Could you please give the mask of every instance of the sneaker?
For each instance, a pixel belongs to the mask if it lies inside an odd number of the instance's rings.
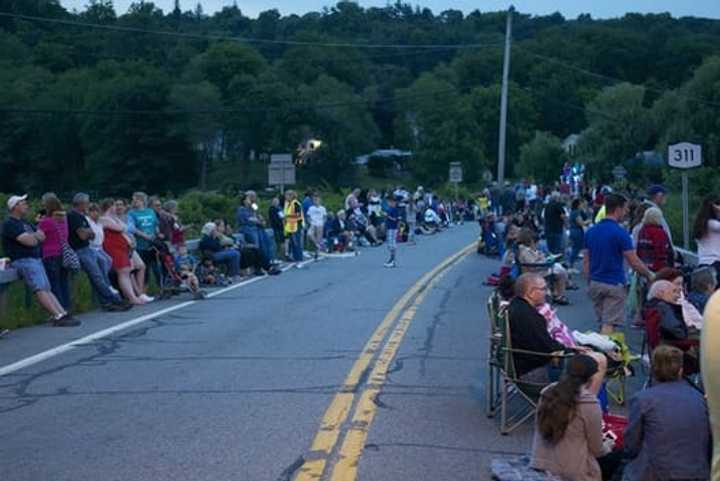
[[[146,294],[143,294],[138,297],[144,302],[147,303],[153,302],[155,299],[155,298]]]
[[[0,338],[2,338],[6,336],[10,333],[10,330],[8,329],[0,329]]]
[[[120,292],[118,290],[111,286],[108,286],[110,291],[115,295],[118,296],[120,295]]]
[[[72,317],[69,313],[65,313],[65,314],[59,317],[54,319],[53,324],[54,327],[75,327],[81,325],[80,321]]]
[[[386,268],[393,268],[397,267],[395,261],[389,261],[384,264],[385,269]]]

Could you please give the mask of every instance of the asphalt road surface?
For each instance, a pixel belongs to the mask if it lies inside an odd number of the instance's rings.
[[[120,314],[87,314],[80,329],[33,328],[14,332],[0,343],[0,481],[249,481],[274,480],[449,481],[489,479],[488,462],[495,454],[527,452],[530,444],[530,423],[508,436],[499,436],[496,420],[485,418],[483,385],[486,377],[486,299],[490,290],[481,283],[499,264],[466,249],[477,237],[477,225],[466,224],[435,236],[421,237],[417,246],[400,246],[397,269],[383,269],[387,250],[366,248],[358,257],[322,260],[273,278],[264,278],[217,293],[208,301],[164,303]],[[560,312],[571,325],[591,323],[589,307],[578,290],[570,295],[577,303]]]

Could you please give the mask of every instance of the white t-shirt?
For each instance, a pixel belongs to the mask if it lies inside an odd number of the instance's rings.
[[[307,212],[307,217],[309,218],[311,226],[318,227],[324,226],[327,216],[327,212],[325,206],[320,206],[312,205]]]
[[[90,247],[97,250],[101,250],[103,245],[104,237],[104,232],[102,226],[92,220],[89,216],[85,216],[90,226],[94,233],[94,239],[90,239]]]
[[[699,264],[704,265],[710,265],[716,262],[720,261],[720,221],[713,219],[708,220],[707,232],[704,238],[696,240],[698,249]]]

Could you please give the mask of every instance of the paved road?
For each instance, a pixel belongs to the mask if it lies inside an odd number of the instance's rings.
[[[366,249],[356,258],[325,260],[275,278],[265,279],[224,292],[207,301],[187,304],[107,337],[70,349],[0,378],[0,479],[4,481],[162,481],[246,481],[308,479],[320,472],[322,479],[377,481],[412,480],[488,480],[487,463],[494,453],[527,451],[532,427],[526,426],[507,438],[499,435],[495,422],[484,417],[482,384],[485,378],[486,323],[484,304],[489,291],[481,282],[498,264],[474,253],[442,262],[472,242],[478,229],[470,224],[437,236],[422,238],[418,246],[401,246],[398,269],[384,270],[385,249]],[[40,327],[17,332],[0,343],[0,368],[93,332],[151,313],[150,309],[125,315],[86,316],[82,330],[63,330]],[[571,326],[591,323],[588,304],[575,292],[576,305],[563,310]],[[437,276],[425,275],[440,264]]]

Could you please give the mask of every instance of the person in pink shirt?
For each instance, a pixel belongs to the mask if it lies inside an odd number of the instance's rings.
[[[42,260],[51,286],[51,290],[64,309],[69,311],[71,306],[69,272],[63,265],[62,258],[62,246],[67,243],[68,235],[68,227],[66,213],[61,202],[54,193],[47,193],[42,196],[42,202],[44,213],[37,227],[45,233],[46,239],[42,244]]]

